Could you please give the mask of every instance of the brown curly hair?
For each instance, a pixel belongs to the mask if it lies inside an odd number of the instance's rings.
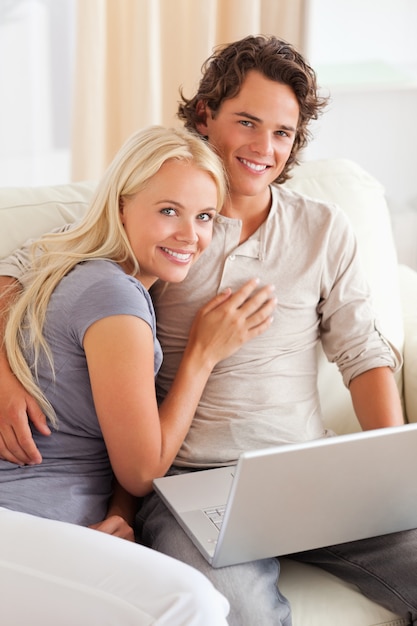
[[[327,98],[319,96],[315,72],[307,63],[299,52],[290,44],[273,36],[258,35],[246,37],[236,42],[217,47],[201,68],[203,74],[196,95],[188,100],[180,89],[181,99],[177,114],[188,129],[196,131],[196,126],[201,120],[198,103],[202,102],[209,107],[215,117],[223,101],[235,97],[238,93],[248,72],[254,69],[270,79],[289,86],[297,98],[300,110],[298,127],[290,156],[283,170],[274,182],[283,183],[290,177],[289,170],[298,163],[297,156],[300,150],[307,145],[310,138],[308,127],[310,120],[316,120],[327,102]]]

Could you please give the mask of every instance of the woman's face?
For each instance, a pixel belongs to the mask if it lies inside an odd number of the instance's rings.
[[[164,163],[160,169],[147,183],[145,188],[130,198],[125,199],[121,211],[122,222],[131,245],[140,267],[140,273],[137,277],[147,289],[158,279],[169,282],[180,282],[185,278],[191,265],[210,243],[212,235],[213,219],[216,213],[217,199],[217,187],[211,176],[191,163],[174,159]]]

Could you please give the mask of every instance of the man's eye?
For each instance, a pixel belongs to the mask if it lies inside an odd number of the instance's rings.
[[[165,215],[174,215],[176,214],[175,209],[171,208],[163,208],[162,210],[161,208],[161,213]]]
[[[213,215],[210,213],[200,213],[197,218],[199,220],[207,222],[213,220]]]
[[[252,127],[253,125],[253,123],[251,121],[247,120],[240,120],[240,124],[246,127]]]

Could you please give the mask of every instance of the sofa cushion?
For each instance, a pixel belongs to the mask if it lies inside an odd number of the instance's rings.
[[[0,189],[0,219],[1,223],[0,236],[0,258],[6,256],[21,245],[27,240],[41,235],[68,222],[72,222],[77,219],[85,212],[95,187],[94,183],[82,182],[62,185],[39,187],[17,187]]]
[[[368,599],[359,592],[357,588],[316,567],[282,558],[279,585],[281,592],[290,600],[294,626],[407,626],[407,619],[396,616],[390,611]]]

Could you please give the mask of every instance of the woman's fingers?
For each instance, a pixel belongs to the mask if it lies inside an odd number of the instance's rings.
[[[269,285],[259,288],[260,279],[255,278],[250,280],[233,293],[229,287],[217,295],[204,306],[201,309],[201,313],[206,314],[214,310],[219,307],[230,310],[236,310],[242,308],[248,317],[255,312],[270,299],[274,291],[274,285]]]

